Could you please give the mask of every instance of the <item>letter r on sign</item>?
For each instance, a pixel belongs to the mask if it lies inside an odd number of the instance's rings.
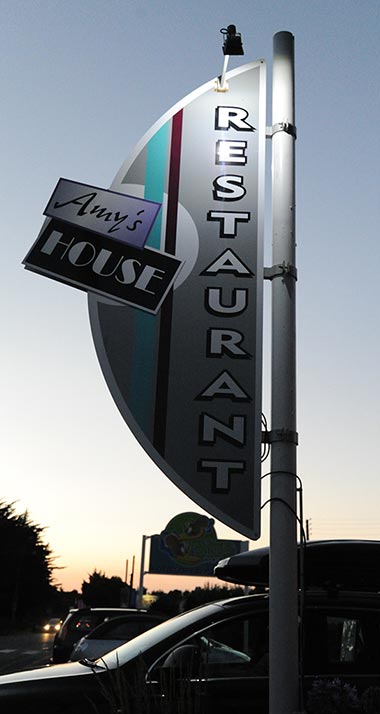
[[[249,115],[247,110],[241,107],[221,106],[217,106],[215,112],[215,130],[227,130],[232,127],[234,129],[238,131],[255,131],[254,127],[246,121]]]

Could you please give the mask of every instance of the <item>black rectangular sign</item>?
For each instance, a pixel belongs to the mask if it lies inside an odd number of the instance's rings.
[[[96,233],[75,227],[61,221],[51,220],[41,232],[37,240],[23,261],[26,268],[83,290],[90,291],[153,313],[157,312],[174,281],[182,262],[168,254],[147,248],[142,250],[122,243],[109,237],[104,237]]]

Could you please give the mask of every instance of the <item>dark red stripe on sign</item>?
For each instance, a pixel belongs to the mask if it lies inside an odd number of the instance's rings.
[[[163,457],[165,450],[168,393],[171,335],[172,312],[173,306],[173,289],[166,298],[160,312],[160,325],[159,348],[157,371],[156,395],[154,429],[154,446]],[[167,214],[165,238],[165,252],[175,255],[176,245],[179,189],[182,133],[183,112],[181,111],[173,116],[169,169]]]
[[[165,251],[169,253],[175,254],[177,229],[178,199],[179,191],[180,169],[181,150],[183,115],[182,110],[173,117],[172,126],[171,146],[168,191],[168,202],[165,241]]]

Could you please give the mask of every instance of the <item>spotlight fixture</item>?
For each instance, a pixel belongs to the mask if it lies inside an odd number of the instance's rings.
[[[216,81],[216,91],[221,92],[228,92],[228,83],[226,80],[226,75],[229,58],[232,55],[243,55],[244,51],[242,45],[241,34],[236,32],[236,25],[230,24],[226,28],[222,28],[220,31],[224,36],[223,50],[224,58],[222,73]]]
[[[241,37],[241,34],[236,32],[236,25],[230,24],[226,28],[222,28],[220,31],[225,37],[223,45],[223,51],[224,55],[243,55],[244,53]]]

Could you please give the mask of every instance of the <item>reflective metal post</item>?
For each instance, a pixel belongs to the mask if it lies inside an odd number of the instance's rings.
[[[295,318],[296,290],[295,259],[295,181],[294,76],[294,36],[288,32],[279,32],[274,37],[273,54],[272,127],[272,175],[273,267],[277,271],[272,281],[272,379],[271,472],[270,557],[270,604],[269,639],[270,645],[269,686],[269,714],[293,714],[298,711],[298,620],[296,478],[290,474],[296,474],[296,365]]]
[[[138,588],[136,607],[140,610],[142,608],[144,580],[145,570],[145,560],[146,540],[152,536],[142,535],[142,545],[140,565],[139,590]]]

